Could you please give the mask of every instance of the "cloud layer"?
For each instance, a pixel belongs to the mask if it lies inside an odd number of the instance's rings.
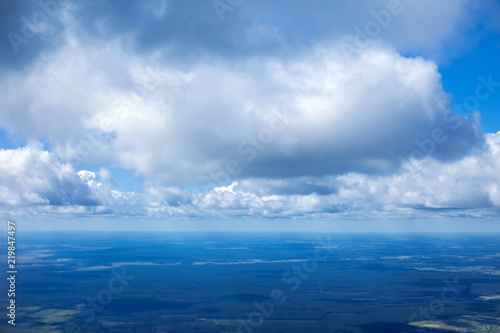
[[[458,217],[476,218],[497,216],[500,211],[500,177],[497,171],[500,166],[500,133],[485,135],[486,147],[482,152],[451,162],[441,162],[430,157],[405,162],[397,173],[385,176],[360,174],[353,172],[337,176],[305,177],[276,180],[262,178],[237,181],[228,186],[215,187],[206,193],[193,191],[174,186],[159,186],[149,182],[145,186],[145,193],[122,192],[114,189],[111,173],[103,168],[98,174],[84,170],[77,172],[69,165],[61,163],[39,144],[33,143],[22,149],[0,151],[0,159],[3,165],[0,186],[3,194],[0,201],[3,212],[10,211],[16,214],[103,214],[137,216],[203,218],[211,217],[224,218],[243,216],[280,218],[301,217],[342,217],[357,216],[357,218]]]
[[[500,7],[492,1],[480,5],[467,1],[416,2],[378,1],[363,4],[346,1],[324,4],[320,12],[312,3],[247,1],[220,16],[210,2],[172,1],[137,3],[60,2],[27,42],[19,44],[15,59],[4,47],[0,55],[10,66],[1,66],[0,89],[3,106],[0,112],[1,129],[30,142],[23,148],[0,150],[0,203],[3,214],[97,214],[139,216],[231,217],[237,216],[282,217],[379,216],[383,217],[418,216],[495,216],[500,205],[499,134],[483,133],[478,111],[467,116],[455,113],[450,106],[451,97],[443,88],[437,62],[467,51],[465,45],[481,37],[462,31],[479,22],[493,30],[498,29],[491,19]],[[143,192],[125,192],[116,190],[110,168],[126,169],[144,182]],[[8,6],[9,17],[31,17],[44,9],[22,5]],[[23,26],[9,19],[1,29],[23,35]],[[285,7],[292,15],[276,15]],[[317,26],[308,21],[315,16]]]

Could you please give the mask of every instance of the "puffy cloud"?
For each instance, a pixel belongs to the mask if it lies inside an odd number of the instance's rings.
[[[382,180],[374,178],[364,178],[367,182],[363,185],[359,184],[357,190],[361,192],[369,188],[375,190],[373,198],[378,198],[381,204],[396,204],[413,208],[432,209],[454,209],[498,207],[497,191],[500,184],[500,176],[497,171],[500,166],[500,132],[495,134],[486,134],[486,148],[455,162],[442,163],[432,159],[414,160],[405,165],[405,169],[398,174]],[[390,191],[383,192],[383,186],[388,187]]]
[[[322,216],[335,216],[396,217],[437,217],[461,217],[496,216],[500,210],[500,176],[497,171],[500,167],[500,132],[496,134],[486,134],[486,148],[456,161],[439,161],[431,157],[410,160],[404,163],[398,172],[391,175],[369,175],[357,173],[349,173],[337,176],[315,177],[303,177],[299,179],[283,179],[279,180],[261,179],[249,179],[226,186],[215,187],[207,193],[183,191],[183,198],[190,197],[170,213],[195,216],[237,216],[282,217],[305,216],[309,217]],[[168,201],[162,204],[168,207]]]
[[[76,171],[73,166],[67,163],[63,163],[53,154],[45,150],[40,142],[31,142],[23,148],[0,150],[0,186],[1,190],[0,205],[2,211],[13,211],[22,214],[59,213],[63,214],[70,213],[84,214],[95,213],[117,213],[127,206],[127,213],[137,214],[139,207],[142,211],[142,206],[138,202],[138,195],[132,192],[124,193],[113,189],[110,171],[104,168],[97,173],[85,170]]]
[[[288,178],[277,179],[255,178],[236,181],[227,186],[217,186],[206,192],[174,186],[165,186],[160,183],[146,182],[144,194],[116,191],[112,185],[112,174],[106,169],[102,169],[97,173],[84,170],[76,172],[72,165],[60,163],[54,155],[44,150],[40,144],[32,143],[21,149],[0,151],[1,171],[0,185],[3,190],[0,199],[2,210],[22,209],[24,214],[104,214],[122,216],[191,217],[214,217],[225,218],[237,216],[246,216],[280,218],[301,217],[330,217],[334,216],[346,218],[377,217],[472,217],[497,216],[500,211],[500,177],[497,171],[500,167],[500,133],[485,136],[486,147],[455,161],[440,161],[431,157],[406,161],[396,173],[388,175],[370,175],[353,172],[336,176]]]
[[[441,214],[483,214],[496,210],[500,203],[498,135],[482,135],[478,113],[466,119],[452,111],[435,62],[418,57],[406,57],[397,52],[441,52],[452,41],[460,40],[461,29],[487,16],[484,11],[499,12],[493,1],[477,5],[469,1],[413,2],[402,1],[402,11],[392,15],[388,25],[380,23],[380,33],[347,57],[343,44],[390,5],[386,0],[364,3],[348,1],[325,3],[322,11],[310,3],[253,1],[236,8],[222,26],[210,2],[194,7],[190,1],[141,4],[98,4],[103,11],[95,13],[96,2],[69,2],[38,38],[53,37],[51,47],[37,48],[38,43],[30,40],[30,60],[15,70],[3,68],[0,83],[3,105],[0,111],[0,124],[13,134],[48,142],[52,152],[45,151],[40,144],[32,143],[23,148],[0,151],[0,201],[3,207],[26,207],[31,213],[211,216],[265,216],[274,217],[347,215],[356,210],[357,214],[426,214],[429,210]],[[128,169],[146,180],[145,194],[117,191],[112,184],[112,176],[106,168],[97,173],[77,169],[82,162]],[[284,16],[275,6],[287,6],[292,15]],[[312,19],[320,25],[300,24]],[[5,48],[1,48],[0,57],[5,58]]]
[[[7,93],[6,106],[0,114],[0,119],[12,132],[48,138],[61,158],[75,162],[75,156],[95,164],[113,164],[132,170],[147,178],[160,179],[171,185],[200,184],[216,180],[225,182],[250,177],[284,177],[318,176],[350,172],[377,173],[395,171],[402,160],[409,158],[419,142],[432,136],[435,129],[443,130],[446,141],[436,147],[433,156],[443,160],[459,158],[482,143],[478,118],[465,119],[451,111],[448,96],[442,89],[436,65],[421,58],[405,58],[385,45],[374,45],[347,61],[335,44],[316,48],[308,54],[289,60],[273,58],[253,58],[233,64],[214,59],[200,62],[188,70],[181,70],[166,63],[151,67],[150,59],[129,55],[121,49],[119,41],[108,45],[82,45],[72,40],[51,57],[44,57],[26,73],[8,75],[0,84]]]
[[[90,190],[75,171],[71,165],[60,163],[54,155],[44,150],[40,143],[33,142],[23,148],[6,150],[0,150],[0,179],[2,190],[2,196],[1,201],[6,204],[15,205],[25,204],[76,205],[90,206],[98,204],[97,200],[93,198]]]

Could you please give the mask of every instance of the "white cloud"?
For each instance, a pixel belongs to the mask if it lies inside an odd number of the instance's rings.
[[[500,208],[500,176],[497,171],[500,167],[500,132],[496,134],[486,134],[486,148],[456,161],[450,162],[439,161],[430,157],[406,162],[397,173],[389,175],[368,175],[353,172],[337,176],[307,177],[288,179],[248,179],[225,186],[214,187],[206,193],[183,188],[146,183],[145,194],[116,191],[111,184],[112,176],[108,169],[102,169],[97,173],[85,170],[76,171],[71,165],[60,163],[54,155],[44,150],[40,143],[31,143],[22,149],[0,150],[0,185],[4,190],[0,199],[1,212],[16,211],[22,215],[109,214],[119,216],[194,217],[220,217],[224,218],[237,216],[272,217],[341,217],[345,218],[366,217],[464,217],[496,216]]]
[[[30,142],[26,147],[15,149],[0,149],[0,188],[2,189],[0,197],[0,211],[5,212],[11,211],[17,214],[44,214],[48,213],[63,214],[117,213],[126,209],[125,214],[135,214],[143,210],[142,203],[143,199],[138,195],[132,192],[125,193],[114,190],[110,182],[111,178],[109,170],[102,168],[98,174],[86,170],[76,171],[73,166],[67,163],[63,163],[53,154],[43,149],[42,143],[37,142]]]
[[[498,172],[500,165],[500,132],[496,134],[486,134],[486,149],[453,162],[441,162],[430,157],[406,162],[397,173],[390,175],[367,175],[356,173],[334,176],[276,180],[260,179],[251,179],[233,183],[229,186],[214,188],[206,194],[192,193],[186,203],[177,207],[177,211],[187,215],[224,217],[245,215],[265,217],[320,216],[381,216],[392,217],[467,216],[471,217],[497,215],[500,207],[500,176]],[[289,193],[282,193],[284,188]],[[189,196],[187,190],[184,195]],[[325,195],[318,195],[323,191]]]
[[[60,163],[51,153],[44,151],[41,144],[34,142],[23,148],[6,150],[0,150],[0,177],[1,185],[4,189],[2,197],[2,202],[12,205],[48,204],[55,205],[73,204],[82,205],[95,205],[96,201],[92,197],[90,191],[84,185],[74,170],[71,165]]]
[[[415,140],[428,138],[434,128],[443,128],[449,139],[433,153],[439,158],[456,158],[465,154],[480,142],[479,123],[463,118],[450,118],[449,97],[442,89],[436,64],[419,58],[405,58],[384,45],[373,46],[347,62],[337,45],[318,47],[307,55],[290,60],[258,58],[241,61],[236,64],[222,62],[218,60],[202,61],[188,70],[180,70],[165,63],[152,66],[152,57],[145,59],[125,53],[117,42],[84,46],[71,39],[53,55],[43,57],[25,73],[11,74],[0,82],[8,97],[0,115],[0,119],[13,132],[36,138],[47,137],[62,160],[79,156],[89,163],[110,164],[129,169],[147,178],[162,180],[171,185],[195,184],[213,181],[211,176],[227,169],[231,160],[237,161],[233,178],[281,176],[290,177],[337,174],[353,171],[370,173],[393,171],[415,148]],[[273,119],[277,111],[287,114],[288,121]],[[87,132],[97,134],[90,141],[84,136]],[[460,128],[453,128],[457,119],[461,121]]]
[[[478,114],[466,119],[452,112],[435,63],[421,58],[406,58],[395,50],[438,50],[440,45],[457,38],[457,27],[475,22],[476,16],[467,17],[467,8],[476,7],[465,1],[404,3],[404,9],[376,39],[347,60],[340,47],[344,33],[352,34],[353,27],[371,20],[370,11],[385,8],[387,1],[362,4],[364,12],[347,1],[341,4],[345,18],[339,17],[338,40],[322,41],[314,48],[290,58],[271,55],[219,58],[207,54],[187,64],[166,56],[168,47],[134,53],[125,35],[106,42],[78,37],[78,24],[68,12],[66,31],[60,44],[20,71],[7,71],[0,79],[3,103],[0,121],[9,132],[31,139],[46,139],[52,148],[50,153],[36,142],[19,149],[0,150],[0,202],[4,210],[19,206],[34,214],[104,214],[178,216],[237,216],[244,215],[274,217],[321,216],[360,214],[409,214],[424,215],[429,211],[445,214],[487,214],[500,206],[499,151],[499,134],[482,135]],[[245,45],[255,47],[287,46],[287,27],[276,22],[255,21],[242,30]],[[112,186],[112,174],[105,168],[96,173],[77,169],[81,160],[91,164],[125,168],[146,179],[145,194],[118,191]],[[432,143],[432,152],[420,160],[408,161],[433,135],[437,129],[444,140]],[[161,6],[147,8],[158,19],[170,14],[171,6],[164,1]],[[203,192],[197,190],[210,182]]]

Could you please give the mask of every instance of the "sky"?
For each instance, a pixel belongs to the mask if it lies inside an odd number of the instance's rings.
[[[500,39],[500,2],[492,0],[391,1],[206,0],[96,1],[49,0],[33,1],[0,0],[0,181],[0,217],[24,222],[27,229],[58,229],[239,230],[476,231],[500,231]]]

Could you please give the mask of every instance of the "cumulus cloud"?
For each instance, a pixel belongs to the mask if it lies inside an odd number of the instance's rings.
[[[409,217],[473,217],[496,216],[500,209],[500,177],[497,171],[500,167],[500,133],[485,135],[486,148],[455,161],[440,161],[431,157],[406,161],[397,172],[389,175],[370,175],[353,172],[337,175],[274,179],[262,178],[243,179],[226,186],[216,186],[205,192],[174,186],[167,186],[147,181],[144,194],[116,191],[111,184],[112,174],[106,169],[102,169],[97,173],[85,170],[77,171],[69,164],[60,163],[54,155],[44,150],[41,144],[31,143],[24,148],[0,151],[2,196],[0,200],[3,211],[15,208],[24,209],[23,214],[106,214],[124,216],[189,217],[214,217],[223,218],[241,216],[280,218],[301,217]]]
[[[0,205],[3,212],[11,210],[20,213],[25,209],[25,213],[30,213],[36,214],[53,212],[66,213],[117,213],[125,206],[130,205],[125,213],[133,214],[138,212],[134,208],[142,207],[137,204],[138,195],[132,192],[125,193],[115,190],[112,185],[110,171],[104,168],[97,173],[91,171],[83,170],[77,172],[73,166],[67,163],[62,163],[54,154],[45,150],[40,142],[31,142],[24,147],[16,149],[0,149]]]
[[[233,64],[216,59],[200,62],[186,71],[161,62],[154,67],[146,59],[126,54],[117,42],[104,47],[70,42],[51,57],[44,57],[26,73],[12,74],[0,81],[0,86],[7,92],[6,107],[0,118],[12,132],[48,138],[61,158],[66,161],[78,154],[95,163],[112,163],[131,170],[147,178],[161,179],[174,185],[197,184],[228,179],[219,173],[229,172],[234,180],[247,177],[284,177],[317,176],[350,172],[377,173],[394,171],[403,159],[407,159],[421,140],[431,137],[435,129],[443,130],[447,139],[432,152],[434,156],[443,160],[459,158],[481,144],[482,139],[479,121],[475,118],[465,119],[451,110],[447,94],[443,91],[436,65],[421,58],[406,58],[384,45],[376,45],[347,60],[335,44],[316,48],[307,55],[288,60],[273,58],[253,58]],[[87,132],[97,134],[87,147],[81,147]]]
[[[238,19],[227,19],[223,27],[209,1],[194,7],[190,1],[164,1],[146,5],[105,3],[101,12],[95,13],[96,2],[68,3],[53,23],[63,28],[47,30],[57,43],[28,54],[39,54],[24,62],[21,69],[1,69],[0,86],[3,104],[0,114],[0,125],[13,134],[50,143],[50,152],[37,142],[23,148],[0,151],[0,202],[3,207],[28,207],[33,212],[177,216],[259,216],[272,217],[325,216],[348,214],[424,214],[431,211],[441,214],[478,214],[498,210],[500,194],[498,135],[482,133],[478,112],[466,118],[450,108],[450,96],[444,91],[436,62],[421,57],[403,56],[401,52],[441,52],[440,46],[459,39],[460,29],[481,20],[487,9],[499,9],[491,1],[476,6],[469,1],[413,2],[401,1],[401,10],[391,15],[390,22],[380,23],[380,14],[391,3],[384,0],[367,3],[331,2],[320,11],[310,3],[288,2],[292,15],[284,17],[279,10],[265,11],[285,4],[251,1],[229,13]],[[79,169],[81,163],[127,169],[145,180],[144,193],[124,192],[114,189],[111,172],[103,168],[98,173]],[[354,53],[346,54],[345,44],[370,22],[378,22],[380,31]],[[297,31],[297,20],[304,21],[316,16],[319,27]]]
[[[75,171],[71,165],[59,162],[52,154],[43,150],[43,146],[39,143],[33,142],[23,148],[6,150],[0,150],[0,172],[2,192],[1,202],[12,205],[27,204],[72,205],[81,205],[86,206],[97,205],[98,201],[93,197],[90,190]]]
[[[184,214],[196,216],[219,216],[246,215],[263,217],[320,216],[342,216],[354,213],[358,216],[383,216],[387,217],[410,216],[424,217],[435,216],[466,216],[473,217],[493,215],[498,213],[500,206],[500,177],[497,171],[500,166],[500,132],[496,134],[486,134],[486,149],[453,162],[439,161],[431,157],[406,161],[397,173],[389,175],[368,175],[353,172],[337,176],[317,177],[306,177],[299,179],[283,179],[279,180],[257,179],[234,182],[228,186],[215,187],[207,193],[196,193],[184,192],[183,197],[188,199],[181,205],[177,205],[176,211]]]

